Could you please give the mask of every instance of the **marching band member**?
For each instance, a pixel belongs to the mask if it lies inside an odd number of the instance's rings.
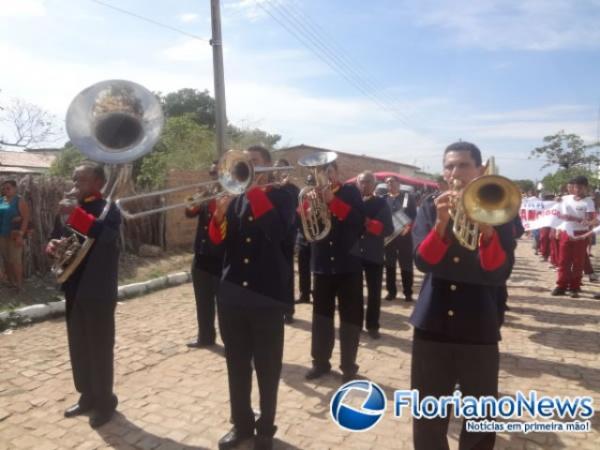
[[[78,403],[64,411],[65,417],[72,417],[92,411],[89,422],[94,429],[110,420],[119,401],[113,392],[113,355],[115,339],[115,311],[117,296],[118,265],[119,255],[118,242],[121,217],[119,210],[113,203],[103,221],[98,219],[107,203],[100,192],[106,180],[103,168],[97,165],[86,164],[76,168],[73,175],[74,188],[79,206],[63,203],[61,214],[69,214],[67,224],[79,233],[95,239],[92,247],[74,272],[61,287],[65,294],[67,334],[75,388],[81,395]],[[46,251],[50,256],[56,256],[60,237],[67,236],[67,229],[58,229],[53,231],[53,238],[47,246]]]
[[[384,256],[384,238],[393,232],[393,223],[390,209],[385,198],[373,196],[376,180],[372,172],[364,171],[357,178],[357,183],[362,196],[366,215],[365,230],[361,237],[360,244],[361,259],[367,284],[368,295],[366,317],[366,328],[370,336],[374,339],[380,339],[379,327],[379,320],[380,314]]]
[[[200,348],[214,345],[216,337],[215,322],[215,310],[216,296],[222,268],[222,253],[220,249],[213,245],[208,236],[208,226],[216,208],[216,199],[212,199],[197,206],[190,206],[185,209],[185,215],[189,218],[198,218],[198,222],[194,246],[195,252],[192,267],[192,277],[196,306],[198,329],[197,339],[186,345],[191,348]],[[213,162],[208,173],[213,181],[217,179],[217,162]],[[211,191],[207,191],[206,196],[211,195]]]
[[[306,380],[315,379],[331,371],[330,360],[334,344],[334,324],[335,300],[337,296],[340,316],[340,325],[341,367],[344,383],[354,378],[358,370],[356,359],[363,318],[363,291],[362,268],[358,243],[363,230],[365,219],[363,204],[360,193],[355,185],[342,185],[339,180],[337,165],[333,160],[326,169],[330,183],[321,192],[322,198],[326,202],[331,213],[332,226],[327,238],[311,243],[311,267],[314,274],[313,315],[311,350],[313,367],[306,373]]]
[[[310,303],[310,298],[312,293],[311,284],[311,272],[310,268],[311,252],[311,245],[306,239],[300,218],[296,215],[297,229],[298,262],[298,272],[300,296],[296,303]],[[306,186],[314,186],[315,182],[313,174],[308,174],[306,178]]]
[[[287,262],[289,266],[289,273],[287,289],[288,298],[287,302],[290,306],[289,311],[285,314],[284,319],[285,323],[289,324],[293,323],[293,317],[295,313],[294,300],[295,287],[294,266],[294,253],[298,228],[298,217],[294,214],[294,221],[283,243],[283,251]],[[289,173],[282,172],[274,176],[280,180],[280,188],[286,190],[289,194],[292,202],[292,206],[295,212],[298,205],[298,196],[300,189],[289,180]],[[284,167],[289,166],[289,162],[284,159],[278,159],[273,166],[277,167]]]
[[[581,290],[581,284],[586,254],[586,240],[571,238],[568,232],[561,230],[559,234],[558,269],[558,274],[556,286],[552,292],[553,296],[564,296],[569,289],[571,298],[578,298]],[[594,219],[595,209],[593,202],[590,197],[584,197],[589,182],[585,176],[578,176],[570,181],[572,194],[563,196],[560,206],[560,216],[572,230],[575,237],[586,233],[589,229],[589,223]]]
[[[268,179],[268,174],[257,174],[253,185],[246,193],[233,197],[221,197],[217,203],[217,208],[209,226],[209,238],[217,245],[223,246],[224,260],[222,276],[218,296],[218,315],[221,334],[224,343],[229,383],[231,415],[234,426],[219,442],[219,450],[234,448],[243,440],[253,436],[256,429],[255,449],[272,449],[272,438],[276,431],[275,420],[278,387],[282,365],[284,334],[284,313],[289,309],[288,278],[291,274],[283,249],[284,241],[288,237],[295,213],[292,200],[286,190],[264,186]],[[271,164],[270,152],[263,147],[255,146],[246,150],[254,166],[266,166]],[[252,360],[256,370],[260,399],[260,418],[256,420],[251,406]]]
[[[499,293],[506,282],[512,262],[510,255],[514,241],[514,229],[512,221],[498,228],[481,224],[478,249],[471,251],[460,245],[452,232],[452,223],[449,213],[455,193],[448,191],[435,198],[427,197],[418,212],[413,231],[416,267],[425,274],[421,291],[410,321],[414,328],[411,375],[411,388],[419,390],[421,397],[451,395],[457,382],[464,396],[498,396],[499,351],[498,346],[503,310],[500,306]],[[461,141],[448,146],[444,152],[443,167],[444,178],[452,185],[451,180],[459,180],[463,186],[484,173],[480,150],[473,144]],[[448,418],[413,419],[413,437],[415,450],[448,449],[447,436]],[[458,444],[461,449],[493,449],[495,440],[495,433],[468,433],[464,424]]]
[[[406,231],[399,235],[385,247],[386,282],[387,294],[385,299],[390,301],[396,298],[397,293],[396,282],[396,264],[398,263],[400,267],[403,290],[405,301],[411,302],[413,293],[413,242],[411,232],[411,225],[407,225]],[[388,186],[388,191],[387,201],[392,213],[402,209],[409,218],[414,221],[417,213],[417,206],[414,197],[407,191],[401,192],[399,182],[396,177],[389,177],[385,180]]]

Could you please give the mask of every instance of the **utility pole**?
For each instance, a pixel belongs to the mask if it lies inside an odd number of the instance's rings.
[[[225,153],[226,144],[225,139],[225,134],[227,123],[226,112],[225,89],[224,76],[223,53],[220,12],[220,0],[211,0],[211,11],[212,37],[210,42],[213,52],[214,93],[215,100],[216,147],[218,158]]]

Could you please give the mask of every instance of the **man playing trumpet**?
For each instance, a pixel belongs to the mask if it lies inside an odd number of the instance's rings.
[[[421,291],[410,321],[414,328],[411,375],[411,387],[420,391],[420,397],[452,395],[457,382],[463,396],[498,396],[499,351],[498,347],[503,310],[500,304],[500,295],[514,260],[511,254],[514,247],[513,221],[501,226],[479,225],[479,235],[475,250],[466,249],[454,235],[451,211],[455,212],[459,193],[447,190],[436,198],[431,196],[425,199],[417,215],[413,231],[416,267],[425,274]],[[443,159],[443,176],[451,187],[456,182],[464,186],[484,173],[480,150],[473,144],[461,141],[446,147]],[[413,419],[413,437],[415,450],[447,449],[448,416],[429,419]],[[460,449],[493,449],[495,440],[495,433],[468,433],[463,423],[459,444]]]

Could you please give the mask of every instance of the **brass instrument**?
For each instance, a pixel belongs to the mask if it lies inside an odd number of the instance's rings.
[[[118,188],[130,173],[124,165],[133,161],[150,152],[157,141],[163,126],[164,118],[160,104],[156,96],[143,87],[133,82],[122,80],[107,80],[95,84],[85,89],[76,96],[69,106],[66,118],[66,127],[71,143],[90,160],[109,164],[109,175],[102,192],[107,195],[106,204],[98,219],[102,220],[106,217]],[[94,239],[80,234],[71,228],[71,235],[60,240],[55,251],[55,260],[51,269],[59,283],[64,283],[80,264],[94,243]],[[66,196],[74,196],[77,192],[73,190]]]
[[[121,198],[116,203],[125,219],[133,219],[173,209],[190,205],[189,198],[183,202],[133,213],[128,210],[125,205],[139,199],[161,196],[194,188],[205,188],[206,195],[199,193],[191,197],[191,202],[196,206],[225,195],[238,195],[244,193],[253,183],[257,173],[294,170],[294,166],[272,167],[255,167],[245,152],[238,150],[229,150],[220,159],[217,166],[218,180],[202,182]]]
[[[315,186],[305,186],[300,192],[298,197],[300,206],[299,211],[305,237],[308,242],[315,242],[323,239],[329,234],[332,225],[331,214],[327,205],[322,196],[322,190],[328,187],[330,183],[327,174],[327,166],[338,158],[336,152],[319,152],[301,158],[298,162],[299,166],[307,167],[312,170],[315,181]],[[307,204],[306,209],[303,205]]]
[[[497,174],[494,158],[492,157],[486,162],[484,175],[474,179],[463,188],[458,180],[452,180],[452,188],[458,195],[450,211],[450,215],[453,220],[453,232],[458,242],[467,249],[474,250],[478,247],[479,233],[479,224],[485,224],[493,226],[501,225],[510,222],[518,214],[521,202],[520,188],[513,182],[507,178]]]

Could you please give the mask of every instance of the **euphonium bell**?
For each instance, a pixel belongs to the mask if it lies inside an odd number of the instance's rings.
[[[298,200],[300,206],[299,211],[305,237],[308,242],[315,242],[323,239],[329,234],[332,225],[331,214],[326,203],[323,198],[322,194],[322,190],[328,186],[329,182],[326,171],[328,165],[332,162],[336,160],[337,156],[336,152],[320,152],[305,156],[298,161],[299,165],[311,169],[317,186],[306,186],[300,191]]]
[[[507,178],[497,174],[493,156],[486,162],[486,169],[483,175],[473,180],[462,189],[456,202],[450,213],[453,220],[453,233],[460,244],[466,248],[473,250],[477,249],[479,237],[479,224],[485,224],[493,226],[501,225],[509,222],[517,216],[521,202],[520,188],[513,182]],[[456,190],[461,189],[456,183],[452,188]]]

